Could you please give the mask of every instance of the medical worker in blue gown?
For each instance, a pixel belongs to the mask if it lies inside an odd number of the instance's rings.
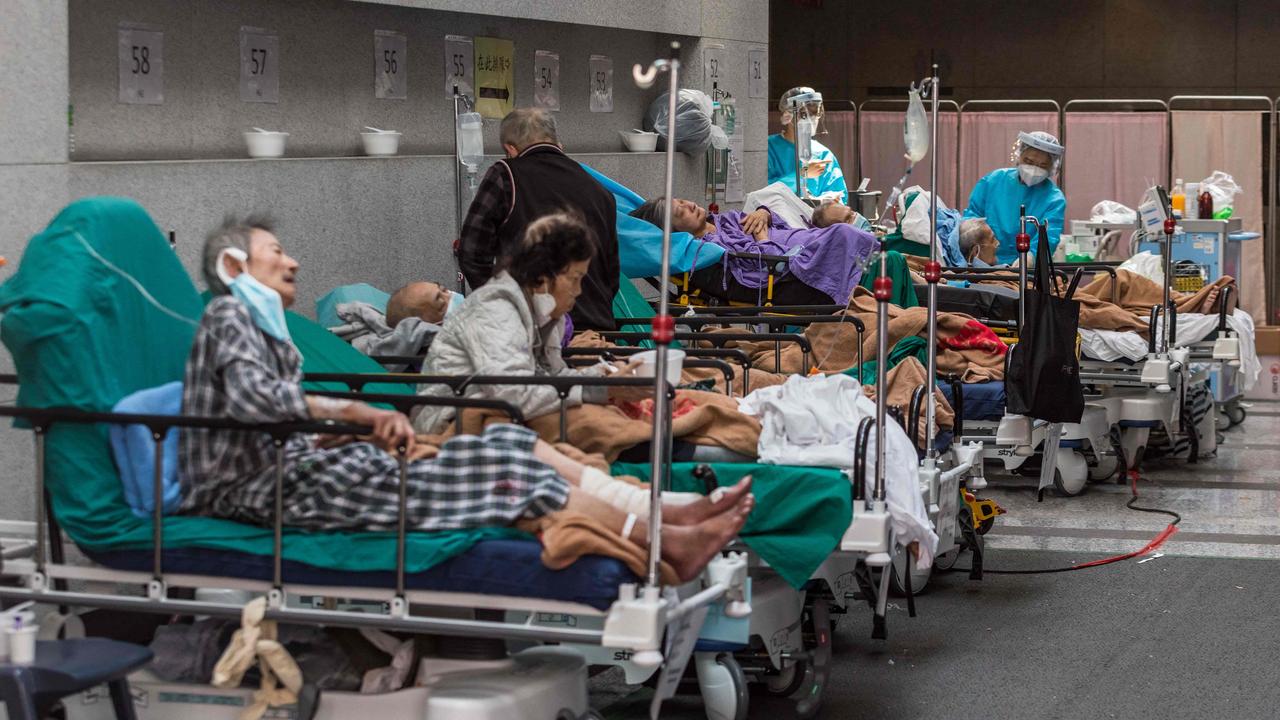
[[[812,100],[805,105],[810,119],[801,121],[812,122],[810,136],[816,135],[823,112],[822,96],[812,88],[800,86],[792,89],[783,94],[779,102],[782,127],[781,133],[768,136],[768,183],[781,182],[797,193],[795,143],[797,121],[787,102],[792,97],[803,94],[812,95]],[[815,140],[811,140],[812,155],[805,172],[806,182],[811,196],[817,197],[829,192],[839,193],[840,203],[848,204],[846,183],[838,161],[830,149]]]
[[[998,264],[1010,264],[1017,261],[1016,236],[1019,230],[1020,208],[1024,205],[1027,214],[1047,223],[1048,240],[1051,250],[1056,250],[1063,227],[1066,202],[1064,195],[1053,180],[1060,170],[1065,148],[1053,135],[1042,131],[1020,132],[1011,157],[1015,167],[997,169],[980,179],[971,194],[962,218],[985,218],[1000,243],[995,255]],[[1031,250],[1035,252],[1036,240],[1033,232]]]

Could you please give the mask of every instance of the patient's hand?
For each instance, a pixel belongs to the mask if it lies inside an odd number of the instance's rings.
[[[398,411],[378,409],[363,403],[352,403],[345,419],[354,423],[371,426],[373,430],[372,441],[387,451],[394,454],[401,445],[411,454],[415,445],[415,432],[407,417]]]
[[[614,402],[636,402],[651,397],[654,389],[650,386],[617,386],[609,388],[609,401]],[[624,364],[618,363],[618,371],[609,376],[615,378],[637,378],[637,370],[643,363],[638,359],[633,359]]]
[[[764,208],[760,208],[750,213],[743,219],[742,228],[744,232],[755,237],[758,241],[767,241],[771,216],[770,211]]]

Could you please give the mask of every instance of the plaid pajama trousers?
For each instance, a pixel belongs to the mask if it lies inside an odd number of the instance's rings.
[[[569,486],[551,467],[532,457],[537,434],[526,428],[507,424],[490,426],[482,435],[456,436],[444,442],[437,457],[410,463],[407,469],[407,528],[412,531],[434,531],[510,525],[522,517],[538,517],[562,508],[568,500]],[[286,471],[284,486],[284,525],[315,530],[355,529],[381,531],[397,528],[400,474],[398,459],[369,443],[355,443],[333,449],[309,452],[295,460]],[[259,506],[265,514],[256,521],[269,525],[274,490],[270,484]],[[274,470],[264,479],[273,483]]]

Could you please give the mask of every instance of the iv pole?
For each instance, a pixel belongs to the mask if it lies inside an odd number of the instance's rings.
[[[932,77],[921,83],[927,88],[931,102],[930,185],[930,250],[929,261],[925,267],[924,276],[928,284],[927,355],[928,363],[926,378],[927,391],[926,396],[926,457],[930,460],[935,460],[937,456],[935,447],[936,425],[936,393],[935,387],[937,372],[937,285],[941,277],[941,266],[938,260],[937,211],[938,174],[937,170],[938,154],[938,112],[940,89],[937,64],[932,64]]]
[[[655,589],[660,583],[659,567],[661,546],[662,507],[661,496],[668,469],[670,449],[671,416],[667,378],[668,348],[674,337],[674,319],[669,313],[669,273],[671,254],[673,187],[676,138],[675,116],[677,99],[680,43],[672,41],[669,58],[656,60],[646,69],[637,64],[633,66],[633,79],[639,88],[651,88],[659,72],[668,72],[669,78],[663,231],[658,309],[651,326],[656,355],[654,389],[654,421],[652,441],[651,489],[649,527],[649,550],[647,584]]]
[[[454,136],[455,176],[454,180],[455,192],[455,237],[460,239],[466,210],[464,206],[463,177],[458,120],[460,115],[466,112],[471,112],[474,108],[474,103],[470,96],[460,91],[456,83],[453,87],[454,113]],[[455,266],[459,292],[466,294],[465,278],[461,268],[460,259],[455,251]]]

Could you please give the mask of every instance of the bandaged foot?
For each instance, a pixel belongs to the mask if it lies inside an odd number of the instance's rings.
[[[735,505],[750,492],[752,485],[752,475],[745,475],[736,484],[726,487],[718,487],[706,497],[690,493],[683,493],[679,495],[691,495],[697,499],[692,502],[676,505],[664,501],[663,520],[665,524],[676,525],[693,525],[724,512]]]
[[[676,525],[695,524],[730,507],[749,490],[751,481],[749,476],[730,488],[718,488],[709,498],[693,493],[662,492],[664,523]],[[580,479],[580,486],[583,491],[618,509],[647,521],[650,515],[650,493],[648,489],[618,480],[599,470],[588,466],[584,467]]]

